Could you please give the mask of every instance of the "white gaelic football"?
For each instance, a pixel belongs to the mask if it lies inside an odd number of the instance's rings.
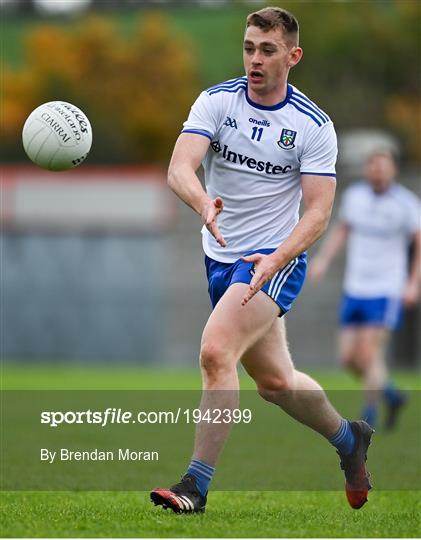
[[[61,101],[52,101],[44,104],[35,109],[29,116],[24,124],[22,136],[25,152],[34,163],[42,168],[53,171],[61,171],[73,168],[83,162],[88,155],[92,142],[92,131],[90,123],[85,114],[75,106],[69,103]]]

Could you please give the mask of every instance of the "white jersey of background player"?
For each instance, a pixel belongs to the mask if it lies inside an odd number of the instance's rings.
[[[415,234],[420,228],[420,206],[417,197],[402,185],[394,184],[380,196],[365,180],[348,187],[343,196],[340,211],[340,221],[346,224],[350,230],[347,248],[347,261],[344,284],[344,291],[347,295],[360,298],[384,297],[401,299],[408,276],[408,246]]]
[[[247,77],[241,77],[227,81],[202,92],[192,108],[188,119],[184,125],[183,133],[197,133],[209,137],[211,144],[203,162],[207,192],[211,198],[220,197],[224,200],[224,210],[218,218],[219,229],[227,242],[227,248],[221,247],[207,229],[203,227],[203,245],[205,253],[210,257],[221,262],[233,262],[246,253],[259,248],[276,248],[288,237],[298,221],[298,213],[301,196],[301,174],[312,174],[334,176],[337,151],[335,132],[330,118],[301,92],[289,84],[286,99],[275,106],[263,106],[253,102],[247,94]]]

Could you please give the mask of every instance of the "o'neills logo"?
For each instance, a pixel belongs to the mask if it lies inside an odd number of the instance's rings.
[[[270,127],[270,122],[266,120],[258,120],[254,118],[250,117],[249,120],[249,122],[260,126]]]
[[[215,153],[219,154],[222,152],[222,157],[226,160],[237,164],[243,165],[250,169],[254,169],[260,172],[264,172],[267,174],[277,175],[286,173],[292,169],[292,165],[283,166],[274,164],[268,161],[259,161],[246,155],[241,154],[234,151],[230,151],[226,143],[222,148],[219,141],[212,141],[211,146]]]

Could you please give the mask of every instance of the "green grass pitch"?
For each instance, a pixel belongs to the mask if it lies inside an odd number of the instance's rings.
[[[231,537],[419,537],[421,533],[419,491],[379,491],[373,490],[366,505],[359,511],[352,510],[347,504],[344,493],[323,491],[243,492],[210,492],[207,510],[204,515],[177,515],[152,506],[147,492],[3,492],[1,498],[0,533],[4,537]],[[2,387],[6,389],[180,389],[197,389],[200,385],[197,370],[172,371],[98,367],[94,368],[56,366],[35,366],[5,367],[2,371]],[[356,387],[351,378],[334,371],[321,371],[313,374],[327,389],[351,389]],[[419,389],[419,381],[412,375],[399,374],[396,379],[406,389]],[[243,378],[242,388],[252,388],[252,383]]]

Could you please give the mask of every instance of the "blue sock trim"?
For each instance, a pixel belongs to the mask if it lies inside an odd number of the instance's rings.
[[[210,478],[212,478],[212,476],[215,470],[215,468],[199,460],[192,460],[190,466],[197,469]]]
[[[343,436],[346,431],[346,421],[343,420],[345,419],[342,419],[340,428],[339,429],[337,433],[332,437],[328,440],[332,443],[331,444],[335,446],[336,444],[342,440]]]
[[[191,475],[195,478],[197,487],[202,496],[206,496],[210,482],[212,479],[215,469],[215,468],[205,463],[200,460],[193,459],[190,464],[186,473]]]
[[[329,442],[335,447],[336,447],[340,454],[345,455],[345,456],[351,454],[354,448],[355,444],[355,437],[353,432],[349,421],[345,419],[342,419],[340,427],[335,435],[329,438]]]

